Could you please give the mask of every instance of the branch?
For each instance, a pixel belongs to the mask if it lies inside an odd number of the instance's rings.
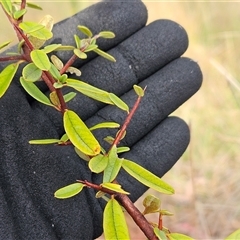
[[[158,240],[157,236],[155,234],[151,225],[150,224],[141,212],[135,206],[128,196],[124,194],[117,194],[115,198],[126,210],[132,218],[142,231],[149,240]]]

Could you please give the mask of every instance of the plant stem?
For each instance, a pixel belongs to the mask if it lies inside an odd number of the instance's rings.
[[[120,141],[123,135],[131,120],[139,105],[142,98],[142,97],[139,96],[133,107],[125,120],[125,121],[122,126],[113,143],[112,144],[111,149],[113,145],[117,145]]]
[[[131,201],[127,195],[123,194],[117,194],[115,198],[123,206],[132,218],[142,231],[149,240],[156,240],[158,239],[154,232],[152,227],[145,217],[144,216],[139,210],[140,209],[136,208],[132,201]]]

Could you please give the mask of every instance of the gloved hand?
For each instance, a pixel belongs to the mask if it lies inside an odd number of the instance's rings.
[[[201,71],[196,62],[181,56],[186,50],[188,46],[188,38],[184,29],[176,23],[168,20],[159,20],[145,26],[147,19],[147,11],[144,5],[139,1],[121,2],[108,0],[94,5],[72,17],[57,24],[53,29],[55,43],[69,44],[73,43],[73,34],[77,33],[76,26],[80,24],[88,27],[95,33],[104,30],[109,30],[115,32],[116,38],[98,41],[100,49],[108,50],[116,58],[117,62],[112,63],[91,53],[87,61],[78,61],[77,65],[82,71],[81,79],[103,89],[121,96],[132,107],[136,99],[136,94],[131,90],[133,84],[138,84],[143,87],[148,86],[145,95],[127,131],[127,135],[121,144],[131,147],[131,151],[123,155],[124,158],[133,160],[159,176],[163,176],[176,162],[185,150],[189,142],[189,129],[182,119],[167,116],[187,100],[199,89],[202,79]],[[87,163],[79,159],[72,146],[31,145],[27,142],[32,139],[57,138],[61,137],[63,133],[62,120],[61,114],[32,100],[21,88],[16,77],[5,95],[0,101],[0,209],[0,239],[29,239],[33,240],[46,239],[92,239],[98,237],[102,232],[102,200],[96,199],[94,189],[85,189],[75,197],[65,200],[56,199],[53,195],[56,190],[79,179],[94,182],[100,182],[99,177],[89,171]],[[76,98],[70,102],[69,107],[78,113],[86,122],[90,126],[100,121],[109,120],[122,123],[126,116],[122,111],[112,106],[105,106],[78,93]],[[143,194],[146,188],[126,174],[122,172],[118,180],[125,190],[131,193],[130,197],[134,201]],[[106,130],[94,132],[98,138],[102,138],[112,133]],[[59,54],[63,61],[68,59],[68,53]]]

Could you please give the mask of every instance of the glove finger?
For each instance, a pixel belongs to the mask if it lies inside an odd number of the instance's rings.
[[[123,155],[124,158],[130,160],[134,161],[138,164],[147,169],[154,174],[161,177],[167,172],[168,172],[181,156],[186,149],[189,143],[190,136],[188,127],[186,123],[182,120],[178,118],[174,117],[169,117],[156,127],[146,136],[137,143],[131,148],[131,151]],[[127,191],[131,193],[130,197],[132,201],[136,201],[148,188],[141,183],[136,180],[123,170],[122,170],[117,179],[122,186]]]
[[[127,129],[127,134],[121,143],[126,146],[131,146],[139,140],[156,126],[171,113],[175,110],[187,100],[200,88],[202,80],[202,73],[197,63],[187,58],[180,58],[173,61],[162,69],[139,84],[143,87],[147,86],[147,88],[140,104]],[[90,126],[92,126],[105,120],[110,121],[118,122],[122,124],[126,117],[125,113],[114,106],[107,106],[99,111],[95,116],[85,122]],[[108,144],[102,141],[102,138],[108,136],[115,136],[117,130],[108,129],[94,130],[95,136],[101,141],[104,148],[109,148]],[[122,99],[132,108],[137,98],[136,93],[132,90],[123,96]]]
[[[116,63],[110,63],[100,57],[96,58],[81,68],[82,74],[81,78],[85,80],[89,83],[110,92],[113,92],[118,95],[121,95],[130,90],[133,84],[136,84],[152,74],[156,72],[168,63],[182,55],[186,49],[188,44],[188,40],[186,32],[175,23],[167,20],[161,20],[153,23],[142,29],[109,52],[116,57],[117,61]],[[91,116],[104,105],[81,94],[78,94],[68,105],[70,109],[74,109],[81,117],[84,120]],[[37,103],[35,107],[41,107],[44,111],[54,123],[61,135],[63,132],[61,118],[50,108]]]
[[[147,21],[147,11],[145,6],[140,0],[134,1],[116,1],[112,0],[110,1],[106,1],[100,2],[89,7],[78,13],[72,17],[62,21],[55,25],[53,29],[54,40],[50,42],[59,43],[66,45],[75,45],[73,36],[75,34],[79,35],[81,39],[86,37],[77,30],[77,25],[83,25],[87,27],[91,30],[93,34],[97,34],[101,31],[111,31],[115,33],[116,37],[113,39],[99,39],[98,43],[99,49],[107,50],[113,47],[118,44],[132,34],[137,31],[145,25]],[[72,53],[68,52],[63,52],[59,55],[64,62],[69,59]],[[84,62],[79,59],[78,64],[82,64]],[[92,59],[93,54],[90,55],[88,59]]]

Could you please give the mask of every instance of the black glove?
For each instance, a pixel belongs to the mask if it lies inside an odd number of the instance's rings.
[[[162,20],[156,21],[145,27],[147,19],[147,12],[145,6],[140,1],[128,2],[109,1],[98,3],[72,17],[57,24],[54,28],[54,43],[73,44],[73,34],[77,33],[76,26],[80,24],[88,27],[95,33],[104,30],[109,30],[115,32],[116,38],[111,40],[99,40],[99,48],[106,50],[116,58],[117,62],[112,63],[91,53],[87,62],[80,61],[76,64],[82,71],[81,79],[103,89],[118,95],[132,107],[136,99],[136,94],[131,90],[133,84],[138,84],[143,87],[148,86],[138,110],[127,130],[127,135],[121,144],[131,147],[131,151],[123,155],[124,158],[132,160],[145,167],[158,176],[163,176],[175,163],[185,150],[189,142],[189,130],[187,126],[181,119],[167,116],[195,93],[201,85],[202,75],[197,63],[187,58],[180,57],[186,50],[188,46],[187,34],[181,26],[169,20]],[[100,182],[99,177],[89,171],[87,163],[79,159],[72,146],[31,145],[27,142],[32,139],[57,138],[61,137],[63,133],[62,120],[61,114],[32,100],[21,88],[16,77],[4,97],[0,101],[0,184],[0,239],[8,240],[13,239],[35,240],[44,239],[92,239],[98,237],[102,232],[102,214],[103,200],[95,199],[95,191],[91,189],[85,189],[75,197],[65,200],[56,199],[53,195],[56,190],[77,180],[86,180],[96,183]],[[90,126],[100,121],[109,120],[122,123],[126,116],[122,111],[112,106],[105,106],[80,94],[69,103],[69,108],[77,112],[86,122]],[[138,183],[122,171],[118,180],[125,190],[131,193],[130,197],[134,201],[142,195],[146,189],[142,184]],[[94,131],[98,139],[110,135],[111,131]],[[58,55],[65,61],[69,57],[68,53]]]

